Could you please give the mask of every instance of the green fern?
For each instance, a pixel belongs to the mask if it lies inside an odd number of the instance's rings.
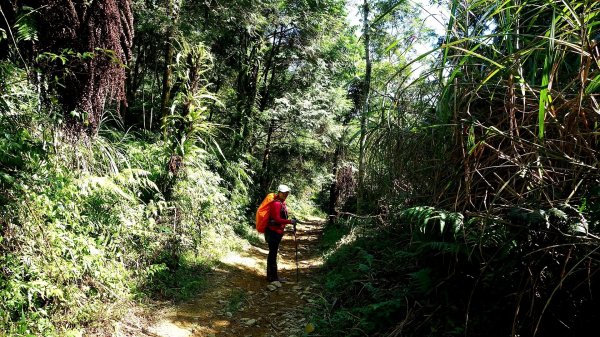
[[[14,27],[15,29],[15,38],[17,42],[26,41],[38,41],[38,34],[35,20],[33,15],[27,13],[21,16],[18,20]]]
[[[429,294],[434,288],[432,276],[432,268],[424,268],[409,274],[415,285],[418,290],[423,294]]]
[[[455,255],[460,253],[464,253],[467,247],[462,243],[453,242],[433,241],[427,241],[423,242],[420,242],[416,250],[418,254],[422,254],[429,251],[454,254]]]
[[[419,206],[404,210],[400,214],[400,219],[413,225],[416,227],[417,232],[427,235],[442,235],[445,233],[451,233],[455,235],[463,229],[464,223],[464,217],[461,213],[449,212],[438,210],[429,206]]]

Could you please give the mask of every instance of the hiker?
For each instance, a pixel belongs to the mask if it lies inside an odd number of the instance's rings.
[[[269,251],[267,261],[267,281],[270,282],[276,281],[285,282],[286,280],[278,277],[277,270],[277,254],[278,248],[283,236],[285,227],[288,224],[292,224],[294,228],[294,233],[296,230],[296,225],[297,221],[294,219],[288,220],[288,213],[285,201],[290,191],[289,187],[285,185],[279,185],[277,193],[270,209],[270,219],[264,234],[269,247]]]

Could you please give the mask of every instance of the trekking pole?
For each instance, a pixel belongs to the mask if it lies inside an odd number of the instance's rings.
[[[299,272],[298,253],[298,244],[296,234],[296,226],[294,226],[294,233],[295,249],[295,253],[296,271],[296,283],[299,283]],[[300,223],[297,221],[296,219],[297,223]]]

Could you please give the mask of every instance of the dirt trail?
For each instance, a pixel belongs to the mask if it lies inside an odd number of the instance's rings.
[[[302,336],[307,323],[306,310],[318,296],[311,290],[315,287],[312,274],[321,264],[320,255],[316,246],[322,232],[321,221],[314,220],[306,224],[298,225],[297,238],[298,242],[299,282],[296,283],[295,247],[293,234],[287,231],[280,246],[278,261],[280,277],[286,277],[289,282],[274,290],[268,289],[265,275],[267,250],[266,242],[261,248],[250,246],[243,252],[230,254],[221,260],[222,264],[209,275],[209,284],[205,292],[191,302],[159,311],[154,316],[159,317],[151,327],[142,330],[143,334],[138,336],[169,337],[223,336],[255,336],[259,337],[278,336]]]

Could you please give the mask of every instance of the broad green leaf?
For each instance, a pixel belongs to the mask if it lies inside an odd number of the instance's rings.
[[[597,75],[591,80],[585,89],[585,94],[589,95],[592,94],[598,93],[598,92],[600,89],[600,75]]]

